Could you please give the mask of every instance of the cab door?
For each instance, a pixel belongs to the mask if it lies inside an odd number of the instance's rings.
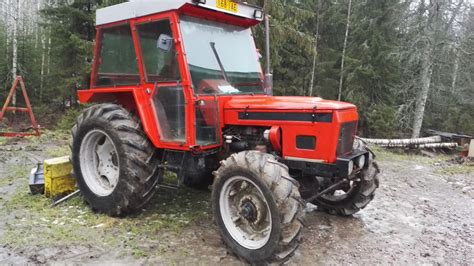
[[[196,102],[195,107],[195,119],[196,145],[202,148],[209,148],[220,144],[222,140],[221,137],[222,136],[221,131],[219,109],[217,97],[215,94],[211,96],[199,96]]]
[[[171,148],[176,147],[185,147],[188,142],[186,126],[186,100],[177,56],[175,35],[172,29],[170,17],[158,17],[152,20],[148,19],[142,22],[138,21],[134,24],[138,40],[143,68],[145,82],[149,87],[153,87],[152,98],[152,103],[157,121],[160,140],[164,145]]]

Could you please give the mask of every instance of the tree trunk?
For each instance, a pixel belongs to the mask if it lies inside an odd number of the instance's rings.
[[[44,31],[42,36],[41,35],[42,53],[41,61],[40,76],[40,89],[39,94],[40,102],[42,102],[43,91],[44,83],[45,66],[46,58],[46,37],[44,34],[45,33]]]
[[[418,92],[416,100],[414,118],[413,123],[413,127],[412,138],[419,138],[421,130],[423,121],[425,108],[430,89],[431,81],[433,70],[433,62],[434,58],[433,53],[433,46],[430,42],[425,49],[423,54],[422,63],[421,90]]]
[[[460,0],[452,13],[451,17],[443,29],[441,24],[442,22],[443,9],[446,8],[447,3],[441,0],[433,0],[429,12],[428,21],[425,30],[426,46],[422,56],[421,65],[421,90],[418,92],[415,105],[415,109],[412,132],[412,138],[419,138],[422,126],[426,104],[430,90],[436,50],[440,40],[441,34],[445,34],[451,26],[459,12],[464,0]],[[453,83],[455,86],[455,82],[453,79]]]
[[[350,21],[352,5],[352,0],[349,0],[348,8],[348,12],[347,19],[345,35],[343,48],[341,64],[341,69],[339,86],[338,99],[338,101],[341,101],[342,95],[343,78],[344,72],[344,67],[346,51],[348,38],[350,26]]]
[[[425,27],[425,45],[421,60],[421,66],[420,89],[417,94],[416,98],[412,129],[412,138],[418,138],[420,135],[423,122],[425,109],[428,96],[430,91],[431,81],[433,70],[434,50],[436,46],[437,38],[436,38],[439,25],[439,12],[440,7],[439,0],[434,0],[430,8],[428,16],[427,24]],[[420,11],[424,13],[424,10]]]
[[[452,80],[451,89],[453,93],[456,91],[457,80],[458,76],[459,66],[459,56],[457,51],[455,51],[454,67],[453,71]]]
[[[40,21],[39,17],[40,18],[39,14],[41,9],[41,0],[37,0],[36,11],[36,18],[38,23],[36,23],[35,27],[34,25],[35,29],[35,49],[39,48],[38,47],[39,37],[39,32],[40,28],[38,24]]]
[[[316,66],[317,63],[318,49],[319,32],[320,18],[321,0],[318,0],[316,15],[317,15],[316,30],[315,38],[314,51],[313,62],[311,80],[309,90],[309,94],[310,98],[313,95],[314,85]]]
[[[20,19],[20,0],[16,0],[15,7],[15,12],[13,24],[13,32],[12,36],[13,40],[12,57],[12,79],[15,80],[17,75],[18,49],[18,26]],[[12,105],[16,107],[16,94],[14,94],[12,98]]]
[[[5,48],[6,62],[9,62],[10,55],[10,51],[9,46],[10,48],[10,44],[11,16],[11,0],[7,0],[5,6],[4,4],[5,20],[6,29],[5,32],[5,44],[6,44]],[[7,77],[5,84],[5,90],[9,89],[8,79]]]
[[[49,31],[48,41],[47,54],[47,74],[50,74],[50,70],[51,54],[51,28]]]

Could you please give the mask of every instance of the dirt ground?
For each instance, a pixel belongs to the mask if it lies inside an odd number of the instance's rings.
[[[0,139],[0,264],[52,263],[179,264],[241,264],[236,258],[227,252],[211,219],[209,200],[209,192],[201,192],[185,189],[178,191],[160,189],[150,205],[139,214],[122,220],[92,213],[79,197],[52,209],[49,200],[39,196],[33,196],[28,193],[27,180],[28,173],[37,161],[49,157],[67,154],[67,137],[50,133],[39,139],[11,140]],[[474,265],[474,167],[449,163],[449,156],[430,158],[413,155],[400,155],[380,150],[378,159],[382,170],[380,187],[373,202],[364,210],[350,218],[331,216],[317,211],[307,212],[303,244],[288,264],[437,264]]]

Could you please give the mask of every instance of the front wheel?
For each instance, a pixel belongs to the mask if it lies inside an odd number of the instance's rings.
[[[325,211],[331,214],[336,214],[344,216],[348,216],[356,213],[367,206],[374,198],[376,189],[379,187],[379,180],[377,175],[380,171],[377,163],[374,161],[369,164],[368,168],[363,170],[357,175],[355,179],[351,181],[344,186],[331,193],[327,193],[312,202],[313,204],[317,205],[319,210]]]
[[[289,176],[287,167],[279,162],[271,155],[255,151],[247,151],[232,155],[226,160],[222,162],[222,166],[215,172],[216,178],[213,185],[212,201],[214,216],[224,241],[231,250],[239,257],[253,264],[258,263],[283,262],[289,259],[294,253],[299,245],[302,227],[303,206],[298,189],[298,183]]]

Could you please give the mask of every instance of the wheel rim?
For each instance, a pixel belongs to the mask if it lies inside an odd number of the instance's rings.
[[[224,184],[220,194],[219,201],[220,214],[227,231],[238,244],[248,249],[256,250],[266,245],[270,238],[272,227],[272,222],[270,208],[260,188],[254,182],[247,178],[242,176],[236,176],[228,179]]]
[[[81,143],[80,154],[80,166],[83,178],[90,190],[97,195],[102,197],[110,195],[114,190],[118,182],[120,169],[117,150],[112,140],[104,131],[96,129],[88,132]]]

